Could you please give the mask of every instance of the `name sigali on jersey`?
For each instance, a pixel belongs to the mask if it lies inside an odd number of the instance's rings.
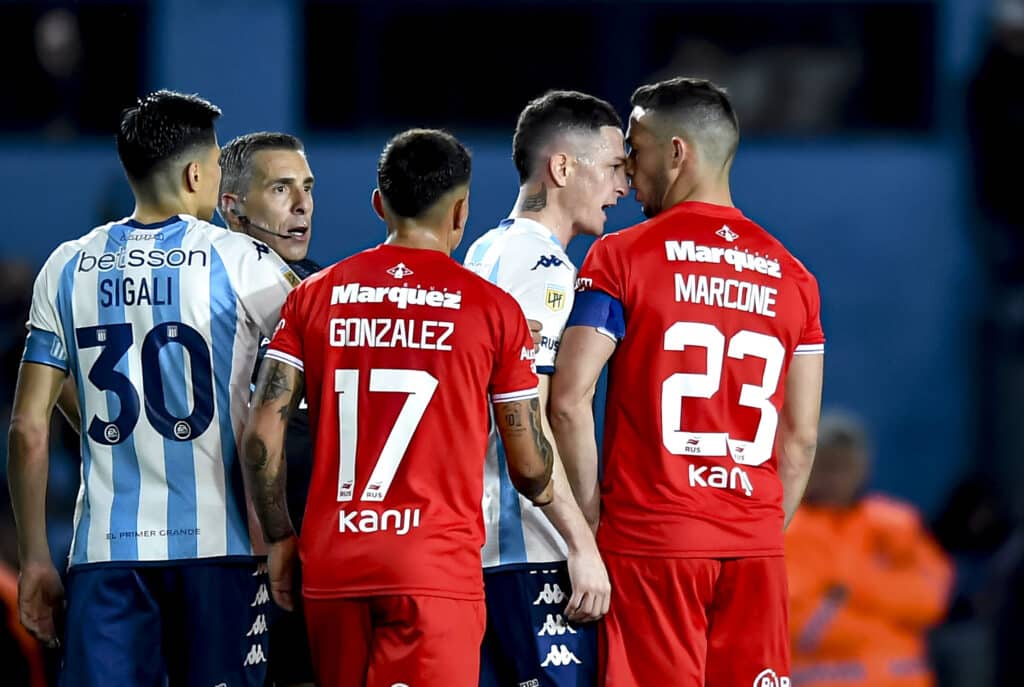
[[[779,261],[738,249],[706,246],[697,244],[693,241],[665,241],[666,257],[669,261],[691,262],[721,264],[723,261],[734,268],[736,272],[751,271],[775,278],[781,278],[781,266]]]
[[[405,309],[410,306],[419,306],[457,310],[461,308],[461,293],[451,293],[446,290],[440,290],[433,288],[411,287],[405,284],[401,286],[365,286],[357,283],[333,286],[331,305],[358,303],[380,303],[389,302],[394,304],[400,309]]]
[[[95,269],[102,272],[118,269],[146,267],[154,268],[169,267],[175,268],[196,266],[207,267],[207,254],[201,250],[186,251],[180,248],[165,250],[157,248],[137,248],[129,249],[122,247],[115,251],[102,253],[98,255],[89,255],[84,250],[80,253],[77,268],[78,273],[86,273]]]

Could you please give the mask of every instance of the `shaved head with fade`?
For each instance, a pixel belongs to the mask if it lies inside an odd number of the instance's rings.
[[[639,87],[631,96],[631,105],[649,112],[649,127],[653,133],[663,139],[677,136],[696,146],[709,165],[716,165],[722,168],[728,167],[735,156],[739,140],[739,122],[735,111],[724,89],[707,80],[681,77]]]

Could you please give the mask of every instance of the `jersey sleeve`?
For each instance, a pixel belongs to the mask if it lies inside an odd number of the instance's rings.
[[[593,327],[614,341],[620,340],[625,334],[625,319],[623,302],[625,297],[622,269],[606,236],[592,246],[576,281],[576,294],[573,309],[568,319],[567,326],[582,326]]]
[[[265,244],[257,240],[239,235],[234,235],[240,245],[232,246],[235,253],[235,260],[231,260],[235,285],[242,307],[262,332],[271,332],[280,319],[281,308],[290,291],[300,283],[300,279],[288,265],[273,251]]]
[[[552,374],[558,346],[570,312],[567,306],[573,294],[575,274],[569,263],[563,263],[544,270],[526,268],[526,262],[537,265],[544,256],[540,250],[528,253],[529,259],[519,265],[518,269],[499,275],[499,285],[515,299],[528,319],[536,320],[542,323],[542,339],[536,355],[536,371],[540,374]]]
[[[299,306],[300,291],[293,291],[288,297],[281,311],[281,318],[277,325],[273,336],[266,351],[265,358],[279,361],[297,368],[300,372],[304,372],[304,360],[302,334],[302,319],[298,314]]]
[[[535,354],[531,335],[525,319],[513,301],[503,294],[503,302],[500,333],[495,363],[490,381],[489,390],[492,402],[497,403],[514,401],[532,398],[538,396],[538,381],[534,368]]]
[[[820,318],[820,291],[816,281],[808,272],[809,280],[808,292],[806,299],[808,305],[807,312],[807,318],[802,332],[794,351],[794,355],[811,355],[824,353],[825,337]]]
[[[67,349],[67,343],[64,339],[64,332],[57,309],[57,270],[61,269],[56,251],[40,271],[35,281],[27,326],[29,330],[22,361],[48,365],[67,372],[69,364]]]

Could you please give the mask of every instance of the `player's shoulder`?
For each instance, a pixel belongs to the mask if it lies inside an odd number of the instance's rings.
[[[119,220],[106,223],[95,227],[87,233],[77,238],[66,241],[58,245],[50,254],[44,264],[42,271],[62,271],[80,252],[96,250],[101,253],[106,247],[111,229],[125,220]]]
[[[767,249],[768,254],[783,264],[783,273],[789,273],[800,279],[816,282],[814,276],[811,272],[774,233],[750,218],[744,217],[746,228],[755,232],[759,240]]]

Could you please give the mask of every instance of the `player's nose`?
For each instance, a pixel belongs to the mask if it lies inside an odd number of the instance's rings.
[[[294,197],[293,200],[293,211],[295,214],[306,215],[310,214],[312,210],[312,194],[300,189]]]

